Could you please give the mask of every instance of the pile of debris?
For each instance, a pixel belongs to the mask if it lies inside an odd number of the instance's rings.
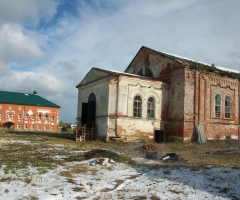
[[[157,147],[152,144],[143,144],[142,146],[134,149],[134,150],[136,153],[140,153],[145,154],[145,157],[146,159],[161,160],[165,162],[183,162],[188,161],[180,157],[174,153],[169,153],[165,154],[165,153],[160,151],[158,147]]]
[[[188,161],[182,158],[177,155],[175,154],[177,153],[169,153],[161,157],[161,161],[162,160],[165,162],[185,162]]]
[[[134,149],[134,152],[139,153],[146,154],[148,152],[158,152],[159,150],[159,148],[158,148],[152,144],[143,144],[142,146]]]

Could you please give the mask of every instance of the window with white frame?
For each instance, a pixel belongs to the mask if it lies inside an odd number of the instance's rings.
[[[2,105],[0,105],[0,109],[2,109]]]
[[[22,110],[22,106],[19,106],[19,110]]]
[[[44,126],[44,130],[47,130],[47,126]]]
[[[20,127],[20,124],[17,124],[17,128],[20,129],[21,125]]]
[[[0,118],[2,118],[2,113],[0,113]]]
[[[141,117],[142,107],[142,100],[140,96],[136,96],[134,97],[133,106],[133,116],[136,117]]]
[[[12,106],[9,106],[9,109],[12,110]]]
[[[18,119],[21,119],[21,114],[18,114]]]
[[[231,100],[230,96],[226,96],[225,99],[225,118],[230,118],[231,114]]]
[[[24,124],[24,129],[27,129],[28,125],[27,127],[27,124]]]
[[[34,125],[32,123],[31,128],[32,129],[34,129]]]
[[[39,121],[40,120],[42,119],[42,115],[40,113],[38,116]]]
[[[215,117],[220,118],[221,116],[221,96],[218,92],[215,96]]]
[[[32,115],[32,120],[34,120],[35,119],[35,115]]]
[[[28,119],[28,114],[26,114],[25,117],[25,119]]]
[[[48,120],[48,115],[46,113],[45,118],[45,120]]]
[[[51,130],[54,130],[54,126],[51,126]]]
[[[154,118],[155,116],[155,105],[154,100],[151,96],[148,100],[147,105],[147,118]]]
[[[6,119],[7,118],[11,119],[15,117],[10,113],[6,115]]]
[[[54,121],[54,116],[52,116],[51,119],[51,121]]]
[[[38,130],[42,129],[41,128],[40,124],[39,126],[38,124]]]

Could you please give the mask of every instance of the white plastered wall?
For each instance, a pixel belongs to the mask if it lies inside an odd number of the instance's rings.
[[[109,104],[109,115],[110,113],[108,124],[108,136],[113,137],[116,130],[116,136],[133,135],[147,135],[153,138],[154,130],[164,129],[164,123],[161,123],[161,116],[162,106],[163,100],[168,102],[168,98],[162,96],[162,91],[164,83],[158,81],[153,80],[134,77],[124,76],[120,76],[118,86],[116,82],[115,87],[110,87],[109,92],[109,96],[111,104]],[[141,118],[133,117],[133,100],[136,95],[141,96],[142,100],[142,114]],[[151,119],[147,118],[147,102],[150,97],[153,97],[155,104],[155,118]]]

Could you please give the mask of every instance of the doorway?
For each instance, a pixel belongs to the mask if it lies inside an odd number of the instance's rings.
[[[14,129],[14,123],[10,122],[7,122],[3,124],[4,130],[5,128],[10,129]]]
[[[81,126],[86,125],[88,127],[93,127],[91,128],[95,127],[96,109],[96,97],[94,93],[92,93],[89,95],[88,102],[86,103],[83,102],[82,105],[81,122]]]
[[[165,131],[163,130],[155,130],[154,133],[154,142],[161,143],[163,143],[165,140]]]

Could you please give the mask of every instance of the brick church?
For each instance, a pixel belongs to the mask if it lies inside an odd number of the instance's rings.
[[[146,47],[142,47],[138,52],[124,72],[120,72],[111,70],[96,68],[91,69],[77,86],[78,92],[78,105],[77,118],[79,125],[93,126],[97,131],[98,137],[103,139],[108,140],[114,137],[133,136],[147,136],[155,141],[159,142],[170,136],[183,141],[194,140],[197,138],[196,126],[201,126],[207,139],[223,139],[227,138],[240,139],[240,86],[239,88],[240,75],[239,71],[222,68],[178,56],[156,51]]]
[[[28,130],[51,131],[58,131],[59,119],[59,114],[60,106],[57,105],[39,96],[35,90],[33,93],[34,94],[3,91],[0,91],[0,126],[3,128],[21,130]]]

